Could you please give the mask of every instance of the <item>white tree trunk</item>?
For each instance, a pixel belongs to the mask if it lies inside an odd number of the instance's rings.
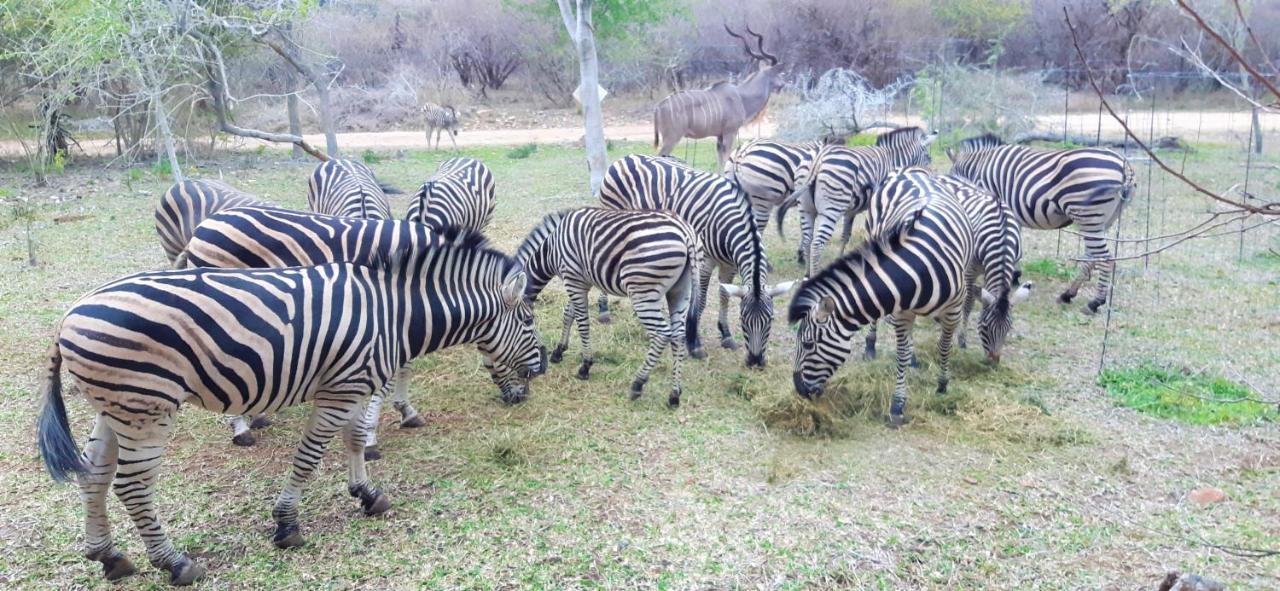
[[[576,0],[576,15],[568,0],[558,0],[561,15],[571,40],[576,47],[580,69],[580,90],[584,122],[585,140],[590,186],[593,195],[598,197],[608,163],[598,80],[598,62],[592,20],[592,10],[593,0]]]

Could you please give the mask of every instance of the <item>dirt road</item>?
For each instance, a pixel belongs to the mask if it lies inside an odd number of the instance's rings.
[[[1145,137],[1153,128],[1155,136],[1177,136],[1187,141],[1245,142],[1249,131],[1249,116],[1247,112],[1156,111],[1153,126],[1150,112],[1130,112],[1130,127]],[[563,127],[559,128],[462,130],[456,141],[460,147],[506,145],[569,143],[579,141],[583,134],[580,128]],[[424,133],[420,131],[344,132],[338,135],[338,144],[345,150],[366,150],[424,149],[428,147]],[[650,143],[654,140],[651,123],[638,121],[630,124],[606,126],[606,138],[613,141]],[[1072,113],[1065,119],[1069,133],[1091,136],[1098,132],[1098,118],[1096,113]],[[114,155],[114,142],[109,139],[80,141],[83,151],[90,155]],[[1280,139],[1280,115],[1262,115],[1262,124],[1265,143],[1270,144]],[[777,129],[773,122],[766,120],[743,131],[742,139],[772,136]],[[230,138],[224,146],[229,149],[250,151],[271,143],[241,138]],[[22,145],[15,140],[0,141],[0,158],[14,159],[23,157]],[[1061,133],[1064,119],[1061,115],[1040,116],[1040,128],[1051,133]],[[1101,132],[1104,137],[1121,137],[1121,127],[1104,114]],[[305,139],[314,145],[324,146],[323,135],[307,134]],[[920,125],[925,123],[914,116],[905,123]],[[446,138],[443,145],[450,146]]]

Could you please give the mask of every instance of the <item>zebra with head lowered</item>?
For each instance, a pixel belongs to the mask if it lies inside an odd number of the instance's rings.
[[[594,287],[610,295],[629,297],[639,320],[649,334],[650,344],[645,359],[631,384],[629,395],[632,401],[640,397],[652,369],[669,344],[673,352],[672,389],[667,404],[672,407],[680,405],[682,364],[685,357],[685,318],[697,291],[702,254],[696,231],[681,218],[665,212],[585,208],[547,214],[520,245],[517,258],[529,273],[528,296],[533,301],[554,277],[561,276],[570,300],[565,308],[560,342],[550,355],[551,363],[560,362],[567,347],[572,323],[576,320],[584,349],[577,378],[587,380],[593,363],[589,332],[589,291]]]
[[[740,298],[740,323],[746,339],[746,366],[763,367],[773,315],[773,297],[790,290],[791,282],[772,286],[767,283],[768,265],[761,237],[751,216],[747,197],[734,183],[717,174],[699,171],[673,160],[642,155],[629,155],[614,162],[607,170],[599,199],[607,208],[667,211],[679,216],[696,230],[707,260],[700,273],[699,294],[690,310],[685,330],[690,356],[704,358],[697,324],[705,306],[712,273],[719,268],[720,302],[718,325],[722,348],[736,348],[728,322],[729,298]],[[731,284],[735,270],[741,279],[741,287]],[[602,314],[608,310],[602,297],[600,304]]]
[[[875,145],[851,148],[843,146],[825,146],[815,158],[808,191],[797,193],[780,207],[777,215],[778,231],[782,233],[782,221],[788,208],[798,201],[801,205],[802,238],[797,252],[799,262],[807,263],[808,275],[816,273],[821,263],[821,256],[839,220],[845,218],[846,224],[851,223],[854,216],[866,209],[868,201],[878,185],[893,169],[912,166],[923,166],[930,163],[928,148],[938,138],[936,133],[927,134],[919,127],[906,127],[882,134],[875,140]]]
[[[225,209],[242,206],[271,207],[271,204],[239,191],[219,181],[211,180],[189,179],[175,184],[163,195],[155,210],[155,225],[163,249],[170,263],[174,263],[185,247],[199,223],[211,215]]]
[[[1032,288],[1031,281],[1018,285],[1021,275],[1019,264],[1022,252],[1019,224],[1010,211],[989,192],[955,176],[939,176],[934,179],[951,191],[964,209],[974,233],[974,256],[965,273],[966,288],[962,310],[962,323],[958,337],[959,348],[965,348],[970,316],[975,299],[981,301],[983,306],[979,321],[979,335],[985,354],[992,363],[999,363],[1005,340],[1012,327],[1011,306],[1028,297]],[[872,324],[866,337],[865,358],[875,358],[876,324]],[[977,277],[983,275],[984,283],[978,286]],[[912,366],[918,366],[912,354]]]
[[[789,308],[789,321],[799,325],[793,380],[798,395],[810,399],[820,396],[829,378],[852,355],[856,331],[886,317],[894,327],[897,340],[897,359],[895,389],[890,411],[890,424],[895,427],[904,425],[907,396],[905,372],[910,362],[912,327],[917,316],[935,316],[942,328],[939,344],[938,393],[945,392],[950,378],[949,361],[952,336],[959,324],[964,295],[964,275],[974,253],[974,236],[967,217],[958,200],[925,169],[911,168],[892,173],[873,195],[868,212],[876,230],[862,247],[842,257],[803,282]]]
[[[411,200],[406,217],[408,221],[418,222],[438,230],[449,225],[483,231],[491,221],[495,205],[495,185],[491,171],[481,162],[473,158],[459,157],[449,159],[440,164],[435,174],[425,182]]]
[[[527,378],[543,371],[544,358],[524,293],[527,276],[515,260],[486,247],[479,234],[444,235],[441,244],[404,249],[370,264],[343,263],[282,269],[184,269],[136,274],[102,286],[77,301],[59,323],[47,360],[41,393],[45,401],[38,427],[38,445],[48,470],[55,479],[77,478],[86,515],[85,557],[102,562],[107,579],[115,580],[136,572],[128,558],[113,545],[106,505],[107,488],[114,487],[145,543],[151,564],[170,571],[170,583],[186,585],[201,577],[205,570],[176,548],[163,531],[154,498],[164,448],[175,425],[177,410],[185,404],[224,414],[272,412],[309,401],[315,402],[303,439],[295,453],[290,476],[274,507],[275,545],[284,549],[304,543],[298,524],[298,503],[331,438],[342,431],[349,463],[348,490],[371,516],[387,510],[391,502],[367,478],[362,451],[363,422],[356,418],[360,406],[410,360],[433,351],[463,343],[476,343],[496,364]],[[69,430],[60,383],[65,369],[98,417],[82,456]]]
[[[823,146],[821,142],[790,143],[771,140],[754,140],[739,147],[730,157],[723,170],[725,176],[739,185],[750,198],[752,212],[759,232],[764,232],[773,209],[796,192],[807,190],[816,155]]]
[[[1114,264],[1106,242],[1105,234],[1134,190],[1136,183],[1134,171],[1124,157],[1110,150],[1091,148],[1052,150],[1005,144],[998,137],[988,134],[963,141],[958,152],[947,151],[953,163],[951,172],[992,192],[1011,211],[1022,226],[1038,229],[1058,229],[1075,224],[1084,235],[1086,250],[1092,260],[1082,263],[1080,272],[1058,299],[1063,303],[1069,303],[1096,268],[1098,272],[1097,293],[1087,305],[1088,312],[1095,312],[1109,297]]]
[[[249,208],[239,208],[218,213],[199,225],[184,254],[191,266],[226,268],[281,268],[343,262],[373,264],[388,252],[427,247],[439,241],[438,233],[423,225],[398,220],[369,220],[322,215],[288,210]],[[427,423],[408,401],[407,382],[402,371],[394,377],[393,405],[401,415],[401,428],[423,427]],[[375,393],[368,406],[365,419],[369,424],[365,449],[366,459],[378,459],[380,455],[377,444],[377,426],[384,395],[380,391]],[[515,404],[528,396],[525,388],[495,374],[504,401]],[[239,445],[253,445],[253,439],[243,421],[236,421],[233,442]]]
[[[332,159],[317,165],[309,180],[307,200],[309,209],[320,214],[350,217],[388,219],[392,217],[386,193],[397,191],[379,182],[372,171],[362,163],[344,159]]]

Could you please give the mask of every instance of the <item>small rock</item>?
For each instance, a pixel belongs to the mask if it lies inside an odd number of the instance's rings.
[[[1158,588],[1158,591],[1225,591],[1224,586],[1219,582],[1193,574],[1184,574],[1180,575],[1176,572],[1170,572],[1166,576]]]
[[[1190,500],[1200,505],[1205,505],[1222,502],[1227,499],[1225,492],[1220,489],[1213,487],[1201,487],[1192,490],[1187,496]]]
[[[964,482],[965,482],[971,485],[977,485],[978,483],[977,479],[967,476],[963,478]]]

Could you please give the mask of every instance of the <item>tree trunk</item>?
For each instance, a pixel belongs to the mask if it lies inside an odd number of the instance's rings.
[[[568,4],[569,0],[559,0],[559,6],[567,31],[577,50],[580,69],[580,94],[584,119],[585,142],[590,186],[593,196],[599,195],[608,163],[606,142],[604,138],[602,112],[598,81],[598,63],[592,19],[592,0],[576,0],[577,8],[576,13]]]
[[[1263,153],[1263,136],[1260,122],[1259,109],[1255,107],[1252,111],[1251,123],[1252,127],[1252,136],[1254,141],[1253,148],[1254,153],[1259,155]]]
[[[290,135],[302,137],[302,129],[300,117],[295,74],[289,69],[285,75],[285,80],[287,88],[286,103],[287,115]],[[292,150],[292,157],[295,159],[301,158],[304,153],[300,145],[294,144]]]
[[[330,106],[329,92],[325,82],[301,57],[297,52],[292,40],[288,33],[277,28],[273,29],[265,34],[257,37],[258,41],[268,46],[274,51],[299,73],[315,88],[318,99],[318,107],[321,125],[325,134],[326,142],[326,151],[329,156],[336,157],[338,153],[338,148]],[[271,37],[272,32],[279,36],[278,40]]]

